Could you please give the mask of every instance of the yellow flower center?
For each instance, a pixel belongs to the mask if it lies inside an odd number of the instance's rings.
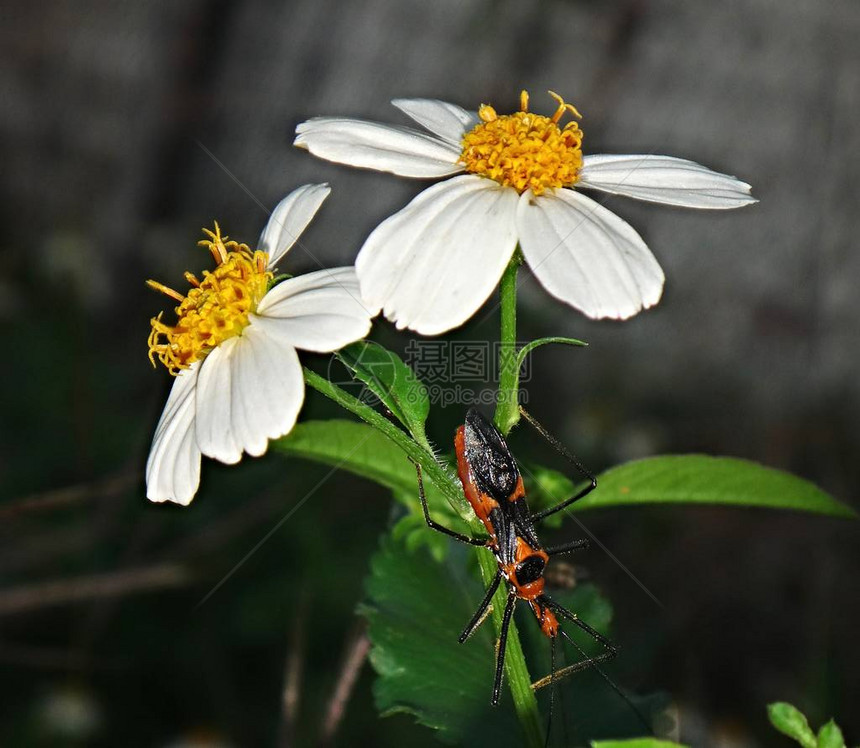
[[[478,111],[481,122],[463,137],[463,149],[459,161],[464,164],[466,171],[493,179],[503,186],[511,186],[521,194],[530,188],[536,196],[548,189],[573,185],[577,181],[582,162],[581,148],[583,133],[576,122],[572,121],[560,128],[558,123],[565,112],[581,117],[578,111],[555,93],[549,92],[559,105],[552,118],[528,112],[529,97],[527,91],[521,91],[521,111],[500,117],[490,105],[482,105]]]
[[[152,329],[148,339],[149,357],[154,366],[156,356],[174,376],[194,362],[203,359],[208,353],[227,339],[240,334],[247,325],[250,313],[255,312],[274,275],[267,270],[268,254],[261,251],[252,252],[247,245],[228,240],[228,236],[222,236],[216,222],[214,232],[204,229],[207,239],[201,240],[198,244],[209,249],[217,265],[214,271],[204,271],[202,280],[187,272],[185,277],[192,287],[186,296],[155,281],[149,280],[146,284],[180,302],[176,308],[177,322],[173,327],[161,321],[162,313],[151,320]]]

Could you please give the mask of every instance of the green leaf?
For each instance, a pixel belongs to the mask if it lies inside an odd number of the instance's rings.
[[[650,738],[637,738],[630,740],[616,741],[612,740],[608,741],[593,741],[591,744],[592,748],[687,748],[686,746],[674,742]]]
[[[833,516],[856,518],[854,511],[826,494],[809,482],[791,475],[744,460],[693,455],[657,457],[631,462],[609,470],[599,476],[598,488],[573,506],[576,510],[631,505],[664,504],[714,504],[792,509]],[[413,511],[419,511],[414,467],[400,448],[384,435],[367,425],[345,420],[300,422],[288,436],[272,441],[275,450],[329,464],[370,479],[394,491],[397,497],[413,497],[408,504]],[[576,486],[561,473],[541,466],[521,463],[523,475],[528,484],[530,505],[534,511],[559,502],[571,495]],[[457,516],[432,482],[424,481],[433,518],[458,524]]]
[[[820,728],[817,739],[817,748],[846,748],[846,746],[842,732],[832,719]]]
[[[797,741],[805,748],[816,748],[817,742],[816,738],[809,726],[806,717],[796,708],[790,704],[783,702],[778,702],[768,705],[768,715],[772,725],[781,732]]]
[[[401,542],[409,552],[413,552],[422,546],[426,548],[437,563],[442,563],[446,558],[450,546],[445,536],[428,528],[423,517],[417,514],[410,514],[401,518],[394,526],[391,531],[392,538],[396,541]]]
[[[417,516],[421,516],[421,522],[430,533],[421,514],[415,467],[400,448],[381,432],[366,424],[340,419],[307,421],[297,424],[289,435],[271,442],[273,449],[279,452],[327,464],[373,481],[391,490],[397,500],[407,506]],[[425,478],[424,483],[427,499],[433,518],[462,532],[469,532],[442,493],[433,483]]]
[[[438,565],[423,548],[410,552],[402,542],[386,536],[371,563],[371,572],[365,583],[367,600],[359,609],[368,622],[368,632],[372,645],[370,660],[379,676],[373,687],[377,706],[383,715],[401,712],[413,714],[420,723],[439,731],[439,737],[446,742],[468,745],[521,745],[522,736],[506,689],[499,708],[490,707],[494,661],[494,645],[490,626],[484,625],[463,645],[458,644],[457,637],[481,600],[483,591],[475,579],[463,573],[465,548],[453,548],[447,565]]]
[[[288,435],[270,442],[276,451],[328,464],[374,481],[392,490],[413,492],[417,495],[415,468],[401,449],[379,431],[365,424],[341,419],[307,421],[296,425]]]
[[[306,384],[319,392],[378,431],[401,450],[413,464],[420,464],[425,475],[445,496],[448,501],[462,517],[468,518],[471,511],[454,474],[445,466],[438,462],[432,449],[425,439],[421,444],[405,433],[397,426],[371,407],[342,389],[326,378],[322,377],[306,367],[303,367],[303,374]]]
[[[494,640],[487,620],[463,646],[456,639],[484,596],[482,585],[463,569],[474,567],[472,551],[450,541],[445,563],[436,563],[424,547],[409,549],[404,534],[409,532],[408,523],[401,520],[373,558],[361,613],[367,618],[372,645],[371,660],[379,676],[373,690],[381,713],[408,712],[421,723],[438,730],[443,741],[466,745],[522,746],[524,740],[515,720],[507,680],[503,690],[503,702],[496,710],[490,707],[494,660]],[[585,671],[557,682],[553,734],[575,734],[579,746],[591,738],[640,734],[643,728],[627,704],[615,694],[595,671]],[[613,609],[592,584],[585,584],[571,591],[553,592],[552,597],[599,630],[607,633]],[[550,646],[527,604],[518,604],[517,624],[535,681],[550,671]],[[666,706],[664,697],[632,698],[642,713],[652,715]],[[564,626],[587,652],[603,651],[573,626]],[[571,646],[559,643],[558,666],[581,659]],[[536,692],[545,718],[550,696],[549,687]]]
[[[798,510],[845,518],[857,518],[854,510],[840,503],[810,482],[792,475],[748,461],[734,458],[697,455],[669,455],[633,461],[611,469],[598,476],[598,488],[573,506],[578,510],[628,505],[663,504],[711,504]]]
[[[422,445],[426,441],[424,425],[429,413],[430,404],[426,388],[413,371],[398,355],[371,341],[359,341],[340,350],[335,356],[349,369],[355,378],[363,382],[367,387]]]

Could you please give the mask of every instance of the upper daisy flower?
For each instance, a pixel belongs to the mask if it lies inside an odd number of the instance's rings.
[[[346,118],[317,117],[298,125],[294,144],[331,161],[425,179],[466,173],[430,187],[371,232],[355,262],[363,297],[398,325],[428,335],[439,334],[462,324],[474,314],[495,288],[518,243],[534,275],[553,296],[583,311],[588,317],[625,319],[659,301],[665,276],[641,237],[630,225],[574,188],[589,188],[659,203],[696,208],[727,209],[754,203],[748,184],[685,159],[648,155],[582,155],[583,132],[574,120],[561,124],[566,115],[580,116],[574,107],[552,92],[558,106],[550,117],[529,112],[529,98],[523,91],[520,112],[500,116],[490,105],[481,106],[476,115],[448,102],[424,99],[399,99],[391,102],[431,133]]]
[[[368,334],[372,317],[361,297],[353,267],[323,270],[275,283],[274,267],[291,248],[330,192],[328,185],[303,185],[278,204],[263,232],[256,252],[222,235],[217,223],[200,244],[210,250],[217,267],[212,271],[204,271],[202,281],[189,272],[184,275],[192,288],[184,295],[152,280],[148,284],[179,302],[174,326],[163,323],[161,313],[150,322],[149,355],[154,364],[157,357],[176,378],[154,436],[146,468],[147,498],[189,504],[199,485],[201,454],[231,464],[240,461],[243,451],[255,457],[265,453],[269,439],[284,435],[293,428],[304,399],[304,380],[296,349],[329,353]]]

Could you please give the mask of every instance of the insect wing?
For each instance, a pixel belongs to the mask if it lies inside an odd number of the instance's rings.
[[[507,505],[513,494],[517,491],[520,480],[520,474],[515,460],[500,433],[478,410],[471,409],[467,412],[464,427],[464,446],[466,459],[471,469],[472,476],[479,490],[489,495],[503,506]]]
[[[499,431],[475,409],[470,409],[467,413],[463,431],[465,457],[470,469],[470,476],[476,488],[494,499],[511,525],[507,533],[520,534],[534,550],[542,547],[537,537],[526,500],[522,479],[515,459]]]

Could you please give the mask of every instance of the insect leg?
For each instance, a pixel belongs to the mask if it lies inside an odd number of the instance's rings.
[[[551,547],[546,549],[547,554],[550,556],[558,555],[573,552],[582,549],[587,549],[589,546],[589,539],[580,539],[564,544]]]
[[[618,649],[608,639],[582,620],[577,616],[546,596],[542,596],[542,601],[553,610],[567,620],[572,622],[601,644],[608,651],[593,657],[589,657],[579,644],[559,627],[559,632],[578,652],[585,659],[562,669],[556,675],[564,676],[591,667],[595,670],[631,709],[645,728],[653,735],[653,728],[648,720],[598,664],[612,659],[618,654]],[[538,688],[547,685],[545,678],[532,686]]]
[[[583,475],[589,480],[590,484],[581,490],[572,497],[554,506],[532,515],[532,519],[535,523],[564,509],[585,496],[597,487],[597,478],[586,468],[578,460],[566,447],[553,436],[532,416],[520,406],[520,412],[529,423],[536,430]]]
[[[613,657],[617,654],[617,648],[610,640],[581,619],[575,614],[565,608],[561,605],[545,595],[538,598],[560,616],[573,623],[592,637],[596,641],[602,645]]]
[[[596,667],[600,663],[608,661],[615,657],[615,652],[606,652],[590,657],[579,646],[567,633],[560,629],[560,635],[572,645],[585,659],[561,668],[554,673],[544,677],[532,684],[532,689],[537,690],[549,686],[558,681],[570,675],[587,669],[591,667]]]
[[[498,705],[502,682],[506,646],[509,627],[517,598],[515,592],[511,589],[504,612],[499,638],[492,698],[491,704],[494,706]]]
[[[498,588],[501,580],[501,571],[497,570],[495,577],[488,588],[484,598],[479,607],[459,637],[459,643],[464,643],[480,625],[483,621],[493,596]]]
[[[429,513],[424,487],[421,468],[419,464],[415,462],[419,492],[419,496],[422,506],[425,519],[428,526],[432,529],[449,536],[461,542],[476,546],[486,546],[487,542],[485,539],[478,539],[470,537],[452,530],[432,520]]]

